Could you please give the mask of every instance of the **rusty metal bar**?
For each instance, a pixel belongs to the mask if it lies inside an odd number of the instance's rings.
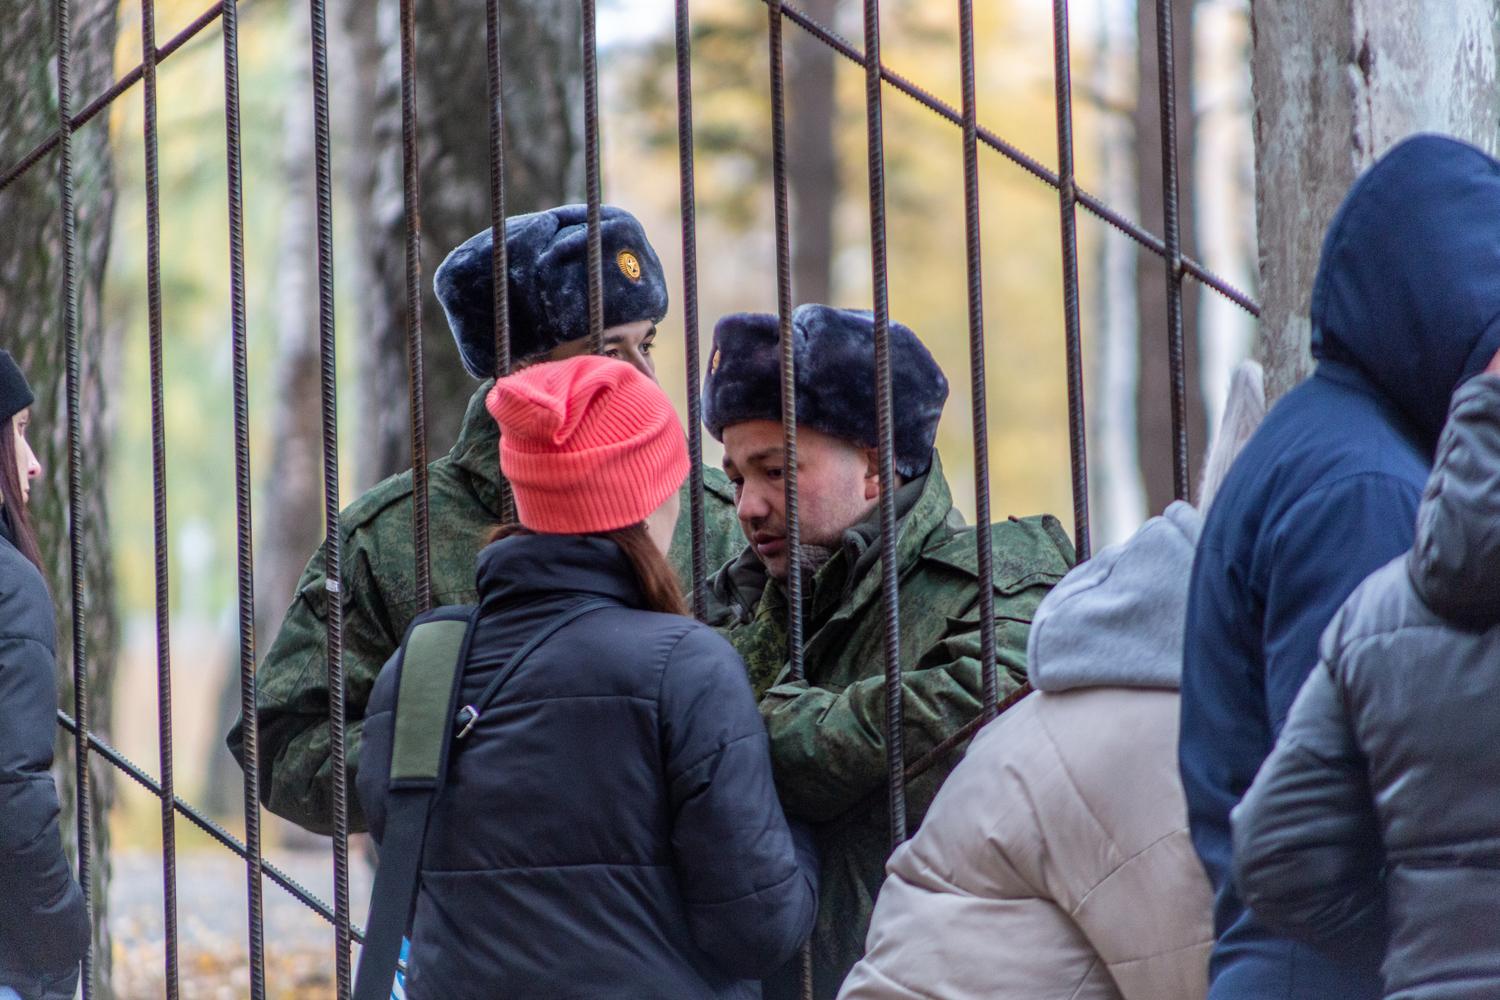
[[[677,79],[678,140],[684,300],[684,337],[688,411],[688,440],[691,463],[689,505],[692,547],[692,606],[695,617],[702,621],[707,615],[707,575],[705,496],[702,467],[702,418],[697,271],[696,216],[691,71],[689,0],[675,0],[675,48]]]
[[[786,165],[786,142],[783,33],[779,1],[768,4],[768,29],[772,123],[773,189],[777,267],[777,293],[780,348],[781,409],[783,429],[783,473],[787,532],[788,654],[792,680],[805,678],[803,581],[798,486],[798,438],[796,422],[797,398],[795,344],[793,335],[788,184]]]
[[[340,510],[334,276],[333,189],[332,180],[326,0],[309,0],[314,122],[314,154],[321,412],[325,518],[324,564],[326,586],[330,592],[327,607],[326,671],[330,702],[330,752],[332,775],[335,959],[335,984],[338,1000],[346,1000],[352,988],[349,865],[348,840],[349,834],[346,729],[346,689],[343,662],[342,540]]]
[[[1074,185],[1077,204],[1157,256],[1166,256],[1166,247],[1161,239],[1118,213],[1101,200]],[[1059,175],[982,125],[977,131],[979,141],[1051,187],[1059,188]],[[962,113],[902,75],[882,65],[881,74],[884,81],[928,110],[955,125],[962,126]],[[864,55],[859,49],[794,6],[777,0],[779,7],[789,19],[851,62],[864,65]],[[1191,258],[1182,258],[1183,271],[1254,316],[1260,316],[1260,307],[1251,297]],[[761,0],[768,5],[774,0]]]
[[[70,119],[71,129],[76,131],[143,79],[145,70],[144,60]],[[219,2],[211,7],[155,52],[155,60],[158,64],[174,53],[221,15],[223,3]],[[48,153],[57,148],[62,132],[61,128],[40,143],[0,176],[0,192],[33,167]]]
[[[506,245],[504,168],[506,159],[503,105],[503,67],[501,55],[502,28],[499,0],[486,0],[486,36],[489,113],[489,144],[492,253],[491,264],[495,350],[495,378],[510,374],[512,365],[509,317],[508,250]],[[514,497],[508,480],[500,476],[501,521],[515,521]]]
[[[1069,433],[1074,513],[1074,543],[1079,562],[1086,560],[1090,553],[1088,479],[1086,455],[1086,432],[1079,304],[1076,222],[1076,191],[1074,185],[1071,89],[1067,0],[1054,0],[1054,41],[1057,136],[1059,152],[1059,192],[1069,415]]]
[[[581,0],[582,14],[585,116],[584,120],[587,215],[587,263],[589,334],[592,351],[600,354],[603,349],[603,319],[601,197],[596,8],[596,0]]]
[[[177,1000],[180,991],[179,970],[174,788],[170,620],[169,553],[166,472],[165,420],[163,385],[162,298],[160,264],[160,194],[158,154],[157,90],[154,0],[141,0],[147,260],[147,292],[152,441],[153,527],[155,554],[155,623],[157,654],[158,736],[163,875],[164,954],[164,983],[168,1000]]]
[[[165,798],[163,786],[143,769],[94,732],[81,730],[76,721],[60,708],[56,713],[60,728],[76,736],[84,732],[92,752],[158,798]],[[251,857],[250,849],[204,813],[175,794],[170,799],[173,808],[218,843],[248,862]],[[262,861],[261,866],[266,877],[331,925],[334,921],[333,909],[273,863]],[[352,930],[353,940],[363,943],[364,930],[355,926]]]
[[[71,604],[70,615],[75,714],[87,728],[89,691],[85,607],[85,578],[86,572],[83,511],[81,405],[81,351],[77,299],[77,273],[78,261],[72,152],[71,97],[71,15],[69,0],[56,0],[54,8],[59,135],[58,173],[63,251],[62,298],[65,345],[65,389],[67,424],[69,543]],[[93,827],[88,742],[80,736],[75,742],[76,819],[78,875],[92,936],[95,907],[92,879]],[[91,946],[82,959],[81,975],[83,1000],[92,997],[94,958]]]
[[[882,553],[881,565],[884,625],[886,708],[886,747],[891,847],[904,843],[907,833],[906,790],[904,772],[904,693],[900,655],[900,618],[897,552],[896,476],[894,457],[893,373],[891,366],[885,218],[885,189],[880,51],[879,0],[864,0],[864,14],[867,141],[871,235],[871,250],[880,492],[879,511]]]
[[[1171,0],[1156,0],[1164,200],[1165,264],[1170,374],[1174,493],[1177,499],[1189,500],[1190,482],[1187,430],[1186,374],[1183,320],[1182,257],[1180,243],[1179,184],[1173,37],[1173,16]]]
[[[963,109],[963,149],[969,321],[969,335],[976,506],[976,538],[979,591],[983,716],[985,722],[995,717],[999,688],[994,615],[993,564],[984,330],[979,181],[977,150],[977,107],[974,58],[974,33],[972,0],[959,0],[960,68]]]
[[[415,33],[414,0],[400,0],[400,54],[404,213],[405,221],[405,270],[406,330],[408,345],[409,386],[413,488],[413,533],[415,556],[415,594],[419,610],[424,611],[431,607],[430,523],[425,408],[425,381],[422,336],[421,258],[421,225],[415,65]]]
[[[224,0],[221,23],[223,39],[228,196],[231,342],[233,391],[240,677],[245,761],[245,815],[249,925],[250,992],[253,1000],[265,999],[263,884],[260,833],[259,774],[252,521],[252,487],[249,420],[248,356],[245,288],[244,229],[238,55],[238,0]],[[79,718],[80,727],[87,730],[87,720]]]

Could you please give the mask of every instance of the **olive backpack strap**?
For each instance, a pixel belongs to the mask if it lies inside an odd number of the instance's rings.
[[[616,604],[607,598],[580,602],[553,618],[524,644],[473,702],[457,709],[463,671],[478,609],[469,609],[465,616],[433,617],[413,626],[404,643],[397,689],[390,772],[386,796],[386,821],[353,1000],[389,1000],[400,951],[417,895],[429,812],[446,774],[451,743],[468,735],[500,689],[534,650],[564,626],[593,611]]]
[[[416,896],[429,812],[446,770],[454,712],[476,611],[476,607],[462,617],[437,617],[415,624],[405,640],[399,674],[384,832],[354,993],[355,1000],[389,1000],[402,944]]]

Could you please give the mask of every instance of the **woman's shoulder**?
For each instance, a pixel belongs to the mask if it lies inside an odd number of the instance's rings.
[[[0,536],[0,639],[29,639],[42,643],[50,650],[55,648],[55,621],[50,595],[40,571],[6,539]]]

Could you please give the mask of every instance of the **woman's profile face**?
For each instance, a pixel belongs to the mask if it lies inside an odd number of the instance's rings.
[[[27,440],[27,432],[30,421],[30,407],[15,414],[11,421],[17,465],[17,473],[23,501],[29,502],[30,482],[41,474],[41,466]]]

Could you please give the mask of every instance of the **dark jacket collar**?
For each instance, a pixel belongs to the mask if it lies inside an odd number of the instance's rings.
[[[479,555],[476,581],[481,603],[488,609],[572,595],[609,598],[631,607],[645,606],[634,570],[621,549],[612,541],[598,536],[538,534],[513,536],[487,546]]]

